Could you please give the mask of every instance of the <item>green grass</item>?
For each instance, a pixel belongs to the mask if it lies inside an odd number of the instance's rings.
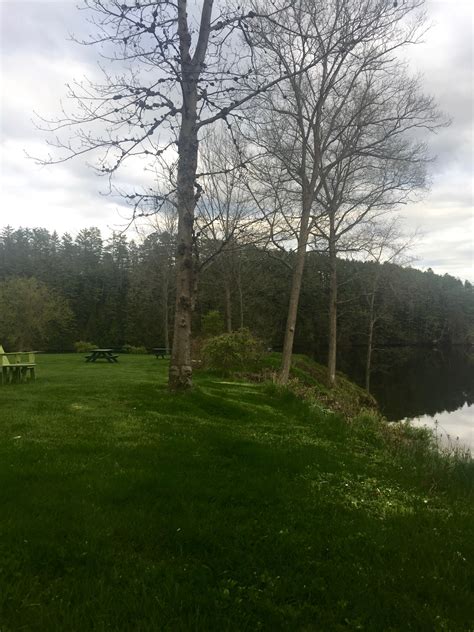
[[[237,382],[204,374],[197,375],[195,392],[174,397],[166,391],[166,363],[148,356],[120,356],[119,365],[85,364],[82,355],[39,356],[37,383],[0,387],[0,631],[195,631],[468,630],[474,628],[473,589],[474,527],[472,462],[438,457],[419,433],[389,432],[369,414],[351,423],[297,399],[292,393],[269,385]]]

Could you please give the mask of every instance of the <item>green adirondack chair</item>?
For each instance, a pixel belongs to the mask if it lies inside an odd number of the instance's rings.
[[[17,383],[31,379],[35,379],[35,369],[36,365],[34,352],[14,352],[6,353],[0,344],[0,384],[13,383]]]

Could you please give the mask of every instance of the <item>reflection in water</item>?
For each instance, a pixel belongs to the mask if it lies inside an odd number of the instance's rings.
[[[465,446],[470,448],[474,455],[474,405],[465,404],[463,407],[454,412],[443,412],[435,415],[435,417],[428,415],[423,415],[411,420],[412,425],[420,427],[426,426],[430,428],[435,428],[437,436],[441,445],[451,448],[458,446]]]
[[[474,446],[474,349],[455,348],[447,350],[427,349],[404,347],[379,349],[374,355],[374,372],[372,378],[372,391],[379,403],[381,410],[388,419],[393,421],[418,418],[415,424],[432,425],[436,419],[440,425],[439,432],[443,432],[441,426],[453,437],[459,436],[461,442]],[[341,355],[340,368],[354,380],[363,385],[364,354],[363,349]]]

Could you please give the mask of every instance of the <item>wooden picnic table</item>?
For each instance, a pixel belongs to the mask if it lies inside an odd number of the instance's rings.
[[[86,356],[86,362],[95,362],[99,359],[104,359],[110,363],[118,363],[118,355],[113,355],[113,349],[93,349],[90,354],[91,355]]]
[[[158,360],[160,357],[164,359],[167,354],[168,354],[168,350],[166,348],[162,347],[156,347],[158,348],[153,348],[152,350]]]

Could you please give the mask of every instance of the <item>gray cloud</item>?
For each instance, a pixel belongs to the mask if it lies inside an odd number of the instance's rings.
[[[432,169],[437,173],[443,172],[454,166],[470,174],[473,170],[472,142],[473,138],[474,77],[473,34],[473,12],[471,3],[460,0],[453,2],[449,0],[432,0],[427,3],[428,16],[431,27],[425,37],[425,43],[412,49],[411,59],[414,70],[421,73],[426,92],[434,96],[440,107],[452,120],[450,127],[440,130],[438,134],[427,139],[437,159]]]
[[[77,9],[77,3],[73,0],[44,1],[40,0],[3,0],[0,4],[0,15],[2,34],[0,47],[4,61],[16,56],[19,50],[25,53],[30,52],[36,55],[45,55],[52,59],[59,59],[64,56],[68,58],[79,56],[94,63],[97,58],[97,52],[90,48],[84,47],[71,41],[71,36],[75,36],[80,39],[85,37],[92,31],[92,27],[86,22],[84,12]]]
[[[82,38],[95,29],[86,22],[86,14],[76,9],[75,0],[54,2],[13,0],[0,3],[2,97],[1,102],[2,153],[1,172],[1,224],[40,226],[75,233],[85,225],[95,224],[103,229],[123,223],[129,212],[122,200],[99,195],[108,187],[86,164],[86,160],[80,159],[40,170],[24,157],[24,150],[33,155],[45,154],[44,135],[34,128],[31,119],[35,110],[49,117],[59,113],[59,100],[65,93],[64,84],[72,79],[97,74],[98,49],[77,45],[68,39],[70,32]],[[432,267],[437,272],[474,279],[472,268],[472,226],[473,121],[473,98],[472,7],[470,2],[446,0],[427,2],[428,17],[434,24],[423,45],[413,48],[410,57],[413,72],[422,72],[425,91],[435,97],[441,109],[454,119],[451,126],[427,137],[432,152],[439,157],[433,165],[433,187],[423,201],[404,210],[408,229],[420,226],[425,234],[415,250],[420,268]],[[121,183],[128,191],[154,182],[152,176],[144,170],[145,165],[137,160],[121,173]]]

